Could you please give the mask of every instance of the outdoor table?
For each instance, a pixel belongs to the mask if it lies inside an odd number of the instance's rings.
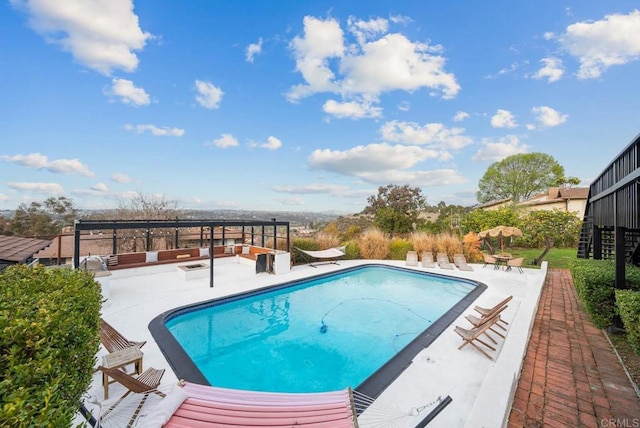
[[[136,374],[140,374],[142,371],[142,362],[143,354],[139,347],[134,346],[118,351],[110,353],[102,357],[102,366],[106,368],[116,368],[118,369],[130,364],[134,364]],[[109,382],[109,378],[107,374],[103,372],[104,400],[108,399],[108,389],[109,383],[112,383],[116,381]]]
[[[499,269],[500,266],[506,266],[508,261],[509,260],[513,258],[511,255],[493,255],[492,258],[493,256],[496,260],[496,265]]]

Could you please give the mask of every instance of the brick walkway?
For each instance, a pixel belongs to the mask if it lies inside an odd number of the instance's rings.
[[[525,427],[625,427],[640,426],[640,401],[603,332],[593,325],[581,308],[569,270],[562,269],[550,269],[547,275],[533,329],[508,422],[508,428]]]

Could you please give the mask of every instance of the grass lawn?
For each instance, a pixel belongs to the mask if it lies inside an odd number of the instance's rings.
[[[564,268],[569,269],[576,258],[577,254],[577,249],[573,248],[551,248],[549,252],[546,254],[545,259],[548,263],[548,268]],[[543,248],[538,249],[522,248],[505,248],[505,252],[511,253],[513,257],[525,257],[523,267],[532,268],[536,268],[536,266],[532,265],[534,259],[540,256],[544,250]]]

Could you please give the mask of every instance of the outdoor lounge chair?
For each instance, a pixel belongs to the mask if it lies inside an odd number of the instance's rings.
[[[512,294],[494,306],[490,308],[486,308],[478,306],[474,306],[474,310],[480,314],[482,318],[491,318],[500,313],[504,309],[505,309],[508,302],[512,300],[513,296]],[[500,318],[498,321],[508,325],[508,323]]]
[[[500,313],[506,309],[509,305],[504,305],[495,311],[493,317],[487,318],[479,317],[472,314],[465,315],[465,319],[468,321],[476,328],[480,327],[491,320],[494,316],[499,318],[495,324],[489,330],[497,334],[504,339],[505,336],[501,333],[493,329],[494,326],[506,331],[505,327],[499,324],[502,319]],[[488,334],[487,336],[495,343],[496,343]]]
[[[421,259],[422,267],[425,268],[434,268],[435,264],[433,260],[433,253],[431,252],[423,252],[422,255]]]
[[[472,267],[468,264],[464,255],[462,254],[454,254],[454,263],[457,268],[462,271],[473,271],[473,267]]]
[[[418,266],[418,256],[416,251],[408,251],[406,255],[406,265],[409,266]]]
[[[490,318],[483,324],[479,327],[476,327],[472,329],[466,329],[459,326],[455,326],[454,331],[463,339],[463,344],[457,348],[460,349],[469,344],[493,361],[493,358],[486,351],[476,344],[477,342],[494,351],[497,349],[485,342],[480,338],[483,334],[488,336],[487,331],[498,322],[499,316],[495,316]],[[492,341],[496,343],[494,339],[489,336]]]
[[[143,341],[137,342],[126,339],[123,335],[114,328],[103,319],[101,319],[100,332],[100,340],[102,344],[109,353],[111,353],[135,346],[141,348],[147,341]]]
[[[119,369],[108,369],[99,365],[98,369],[124,386],[127,390],[120,398],[100,415],[100,420],[106,420],[109,416],[113,417],[112,413],[117,411],[118,407],[129,394],[133,393],[138,394],[142,394],[140,399],[137,403],[128,423],[126,426],[132,426],[139,415],[141,409],[150,394],[156,394],[161,397],[165,397],[165,394],[157,389],[160,383],[165,371],[164,369],[149,368],[137,377],[132,376]]]
[[[276,393],[238,390],[201,385],[187,382],[181,387],[174,387],[167,397],[151,408],[139,420],[137,427],[197,427],[212,426],[265,427],[270,426],[323,427],[340,428],[357,427],[357,422],[353,394],[350,388],[337,391],[314,393]]]
[[[438,266],[442,269],[453,270],[454,266],[450,263],[448,257],[446,253],[438,253],[437,256],[437,260]]]
[[[508,260],[507,262],[507,266],[506,271],[511,271],[513,267],[516,267],[522,275],[524,273],[522,267],[521,267],[524,260],[524,257],[520,257],[522,258],[517,258]]]

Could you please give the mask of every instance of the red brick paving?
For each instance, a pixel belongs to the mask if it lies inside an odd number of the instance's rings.
[[[565,269],[550,269],[547,274],[523,366],[508,421],[508,428],[553,427],[640,427],[640,401],[603,332],[592,324],[582,309],[575,291],[570,271]]]

